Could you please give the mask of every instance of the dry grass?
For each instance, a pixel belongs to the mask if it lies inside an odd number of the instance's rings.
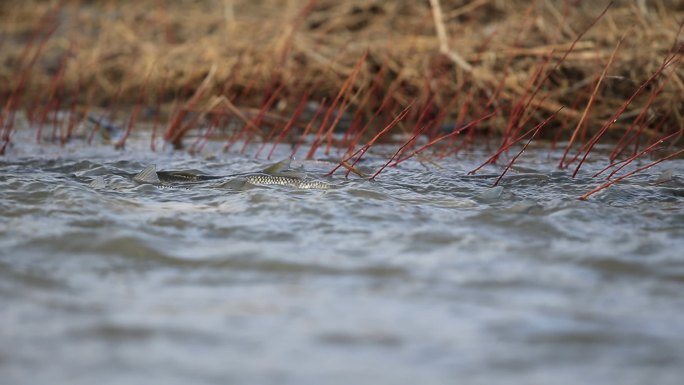
[[[675,60],[645,87],[609,129],[618,139],[631,130],[651,140],[684,128],[684,75],[681,69],[682,37],[677,34],[684,16],[684,6],[679,0],[617,1],[569,51],[575,40],[605,8],[608,2],[541,0],[535,2],[492,0],[417,1],[319,0],[186,0],[173,2],[149,0],[133,2],[71,0],[58,3],[42,1],[4,2],[0,6],[0,95],[5,110],[48,104],[60,106],[77,105],[79,110],[112,105],[164,105],[168,114],[177,116],[179,107],[202,112],[217,108],[253,126],[255,114],[286,122],[305,94],[312,101],[332,101],[341,94],[339,106],[368,120],[387,96],[390,100],[379,121],[387,123],[405,106],[414,101],[418,107],[407,119],[415,123],[422,111],[431,116],[447,111],[435,125],[473,121],[484,114],[486,106],[497,109],[498,113],[487,124],[513,139],[526,124],[530,127],[556,113],[553,123],[540,136],[569,139],[577,126],[577,143],[584,143],[654,74],[669,55]],[[367,56],[356,73],[353,68],[365,51]],[[166,132],[178,143],[178,127]],[[618,52],[615,46],[623,38]]]

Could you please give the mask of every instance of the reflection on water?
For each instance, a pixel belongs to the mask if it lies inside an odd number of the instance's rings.
[[[264,169],[268,162],[225,153],[208,160],[181,154],[58,149],[28,156],[19,153],[0,159],[0,296],[0,373],[5,384],[91,384],[135,384],[144,380],[167,384],[286,383],[298,384],[401,383],[545,383],[679,384],[684,373],[684,210],[684,162],[672,161],[616,185],[584,202],[576,199],[600,182],[587,176],[604,165],[591,163],[577,180],[553,167],[559,154],[530,149],[503,181],[501,189],[490,189],[502,166],[490,166],[474,177],[466,174],[484,158],[474,154],[440,162],[442,169],[409,162],[383,173],[375,182],[337,176],[327,181],[333,190],[300,190],[283,186],[234,189],[207,185],[188,189],[165,189],[133,183],[125,174],[138,172],[153,161],[160,169],[193,170],[216,175]],[[318,178],[333,167],[326,162],[294,162],[292,167]],[[672,180],[656,182],[662,171],[672,169]],[[385,158],[369,159],[366,168],[380,166]],[[103,184],[90,185],[99,176]]]

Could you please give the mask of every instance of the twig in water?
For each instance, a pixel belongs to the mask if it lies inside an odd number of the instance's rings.
[[[399,113],[400,114],[382,130],[377,134],[367,143],[358,150],[346,158],[343,159],[334,169],[329,172],[326,176],[332,176],[339,168],[343,166],[343,163],[347,162],[356,156],[356,158],[349,168],[349,171],[345,175],[345,177],[348,177],[349,173],[368,150],[376,141],[395,126],[400,121],[406,116],[415,102],[414,100],[405,108]]]
[[[564,167],[563,163],[565,162],[567,155],[575,140],[579,132],[582,128],[588,116],[588,114],[594,101],[600,87],[606,75],[608,70],[611,66],[618,51],[626,35],[625,33],[618,42],[602,72],[598,80],[597,81],[589,100],[586,105],[581,117],[576,126],[566,147],[559,165],[560,169]],[[567,167],[566,163],[565,167]]]
[[[498,111],[498,109],[489,114],[479,118],[458,129],[434,139],[426,144],[422,146],[408,155],[397,160],[391,167],[395,167],[399,164],[420,153],[426,149],[443,140],[452,136],[457,135],[466,130],[476,125],[481,122],[490,118],[495,115]]]
[[[537,135],[542,128],[553,118],[554,118],[558,111],[557,112],[548,117],[548,118],[535,127],[534,132],[526,143],[520,151],[513,157],[499,177],[498,177],[493,186],[497,186],[503,177],[512,166],[517,159],[526,149],[531,142]]]
[[[664,161],[672,158],[684,153],[684,149],[680,149],[680,150],[667,156],[645,165],[617,178],[605,183],[598,187],[579,197],[580,200],[586,200],[592,195],[607,188],[616,183],[624,179],[637,173],[652,167]]]
[[[572,176],[574,178],[577,174],[591,151],[596,144],[607,131],[618,119],[632,102],[646,87],[648,85],[661,75],[665,69],[672,65],[677,65],[682,57],[677,55],[684,49],[684,44],[682,44],[676,52],[669,58],[663,62],[663,63],[654,74],[641,84],[639,87],[621,107],[617,111],[609,121],[603,125],[603,126],[593,137],[587,144],[587,148],[582,159],[578,164]]]

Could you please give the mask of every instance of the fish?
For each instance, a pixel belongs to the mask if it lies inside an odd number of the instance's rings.
[[[158,171],[155,164],[151,164],[144,169],[139,173],[133,176],[132,179],[136,182],[145,184],[156,184],[187,183],[195,183],[225,178],[224,177],[201,174],[197,174],[186,171]]]
[[[158,171],[156,165],[152,164],[148,166],[140,172],[131,177],[133,181],[140,184],[150,184],[162,187],[181,188],[211,182],[219,182],[212,185],[215,187],[242,187],[246,184],[257,186],[267,186],[278,185],[292,187],[298,189],[328,189],[332,187],[329,183],[307,178],[304,174],[294,171],[283,171],[289,165],[289,161],[282,161],[259,172],[236,174],[225,176],[208,175],[183,171]]]
[[[328,189],[332,186],[327,183],[315,180],[308,180],[300,178],[288,176],[261,174],[255,174],[244,177],[247,183],[258,186],[281,185],[292,187],[299,189]]]

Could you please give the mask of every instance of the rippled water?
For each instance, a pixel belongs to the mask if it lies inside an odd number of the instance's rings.
[[[3,384],[222,384],[233,383],[292,384],[495,384],[644,384],[681,384],[684,366],[684,160],[666,162],[581,202],[576,198],[600,183],[588,176],[604,164],[590,162],[577,179],[553,167],[561,153],[529,149],[502,181],[503,193],[489,190],[503,166],[489,166],[475,177],[466,173],[485,159],[486,149],[439,162],[438,166],[410,161],[383,173],[376,181],[321,177],[333,167],[326,162],[294,162],[292,167],[336,186],[329,190],[299,190],[287,187],[161,189],[136,183],[114,173],[134,173],[154,162],[160,169],[195,170],[215,175],[260,170],[269,163],[246,155],[220,154],[210,157],[135,149],[119,152],[99,147],[65,148],[31,146],[15,149],[0,160],[0,307],[0,374]],[[365,167],[373,170],[387,158],[370,155]],[[659,175],[668,168],[674,172],[671,180],[656,184]],[[107,184],[94,188],[89,184],[100,175]]]

